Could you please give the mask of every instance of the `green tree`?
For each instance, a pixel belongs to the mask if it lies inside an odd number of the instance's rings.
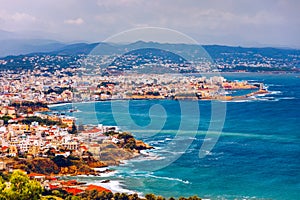
[[[120,198],[120,200],[129,200],[129,198],[127,194],[123,193],[121,193]]]
[[[116,192],[118,193],[115,193],[113,197],[114,199],[115,200],[120,200],[120,193]]]
[[[146,194],[145,197],[147,200],[156,200],[156,196],[153,194]]]
[[[4,181],[2,177],[0,177],[0,199],[3,200],[1,199],[6,199],[5,196],[5,194],[3,192],[6,187],[6,183],[5,185]]]
[[[77,128],[75,124],[76,123],[73,123],[72,128],[72,129],[67,131],[71,134],[76,134],[77,132]]]
[[[63,157],[65,156],[59,155],[57,156],[55,156],[52,160],[57,166],[62,167],[68,167],[72,165],[73,165],[71,161],[67,158]]]
[[[199,197],[195,195],[196,196],[192,196],[187,199],[189,200],[201,200],[201,198],[199,198]]]
[[[129,196],[129,198],[131,200],[139,200],[138,194],[136,193],[132,194]]]
[[[4,188],[6,189],[2,190],[2,194],[5,198],[3,199],[16,200],[25,200],[29,199],[34,200],[40,199],[40,198],[42,191],[42,187],[39,182],[38,182],[34,180],[30,180],[28,176],[22,172],[18,171],[14,171],[9,180],[10,184],[10,187],[6,187]]]
[[[184,197],[179,197],[179,199],[177,200],[188,200]]]
[[[125,143],[124,148],[127,148],[132,150],[136,148],[136,142],[134,138],[130,138],[126,141],[126,145]]]
[[[165,198],[161,196],[157,196],[157,200],[165,200]]]

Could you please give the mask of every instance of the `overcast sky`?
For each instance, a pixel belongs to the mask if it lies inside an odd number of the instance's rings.
[[[0,29],[5,31],[33,33],[47,38],[68,41],[76,40],[93,41],[103,41],[110,36],[129,29],[152,26],[173,29],[183,33],[193,38],[201,44],[219,44],[249,46],[273,46],[300,47],[300,0],[180,0],[78,0],[0,0],[1,4],[0,9]]]

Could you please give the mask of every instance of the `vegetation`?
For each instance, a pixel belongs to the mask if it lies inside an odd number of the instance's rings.
[[[60,168],[58,167],[56,163],[51,160],[47,158],[36,158],[34,159],[20,159],[17,164],[14,165],[14,167],[20,169],[24,170],[28,172],[31,172],[45,174],[57,174],[60,172]]]
[[[54,88],[51,88],[46,91],[44,91],[44,94],[48,94],[52,93],[61,94],[66,90],[71,90],[71,88],[69,87],[58,87]]]
[[[77,132],[77,128],[75,123],[73,123],[71,130],[69,130],[67,131],[71,134],[76,134]]]
[[[14,171],[10,177],[8,183],[4,183],[4,182],[1,176],[0,183],[0,199],[15,200],[23,200],[27,199],[36,200],[41,198],[41,196],[43,189],[40,183],[34,180],[30,180],[28,176],[22,172],[20,171]]]
[[[23,103],[17,102],[15,102],[10,105],[17,108],[18,108],[22,107],[20,106],[31,107],[39,107],[48,108],[47,104],[40,102],[32,102],[29,101],[25,102],[21,102]]]
[[[1,118],[0,116],[0,120],[3,120],[4,122],[4,124],[8,124],[8,121],[12,119],[12,117],[8,116],[2,116]]]
[[[23,124],[27,124],[28,125],[32,123],[33,122],[37,122],[42,125],[48,125],[46,126],[57,125],[63,125],[59,122],[46,119],[42,119],[42,118],[35,116],[31,116],[33,117],[27,117],[23,120],[22,121]]]
[[[69,158],[66,158],[62,155],[57,155],[59,156],[55,156],[52,160],[58,167],[68,167],[73,165],[73,164]]]
[[[115,193],[109,192],[100,192],[96,190],[84,191],[76,195],[71,194],[66,192],[63,188],[52,190],[43,190],[43,189],[40,183],[34,180],[30,180],[28,176],[24,173],[20,171],[15,171],[9,176],[1,174],[0,179],[0,199],[7,200],[23,200],[54,199],[78,200],[82,199],[83,200],[165,200],[165,198],[161,196],[157,196],[153,194],[146,194],[145,197],[139,197],[138,194]],[[178,200],[202,200],[196,196],[186,198],[181,196]],[[169,200],[176,200],[172,196]]]

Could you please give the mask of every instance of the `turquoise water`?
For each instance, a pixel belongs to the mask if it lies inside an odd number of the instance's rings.
[[[210,125],[222,121],[222,117],[212,120],[213,103],[209,101],[202,101],[196,102],[199,114],[195,108],[195,102],[185,103],[192,104],[182,108],[183,102],[164,100],[117,102],[103,102],[76,104],[76,107],[82,112],[74,113],[78,123],[89,123],[121,126],[123,130],[131,131],[137,137],[154,146],[155,150],[144,153],[148,156],[129,161],[119,167],[113,167],[117,170],[109,179],[120,181],[123,188],[144,194],[153,193],[169,197],[173,197],[197,195],[203,198],[216,199],[299,199],[300,185],[300,80],[295,74],[285,75],[244,74],[223,74],[229,80],[251,80],[255,82],[264,82],[271,94],[247,101],[229,102],[222,102],[226,107],[226,115],[222,132],[219,139],[217,130],[209,131],[208,138],[204,138]],[[203,158],[199,158],[199,150],[205,141],[212,141],[218,139],[214,148]],[[53,107],[53,110],[62,110],[71,106],[69,105],[57,107]],[[85,178],[96,182],[103,178]],[[155,104],[156,108],[149,113],[149,109]],[[190,126],[180,126],[180,124],[190,124]],[[128,102],[128,113],[125,112],[127,107]],[[219,112],[224,112],[221,108]],[[164,111],[160,110],[163,106]]]

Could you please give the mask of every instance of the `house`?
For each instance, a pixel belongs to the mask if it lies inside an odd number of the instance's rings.
[[[60,187],[60,185],[55,183],[50,183],[52,184],[48,183],[50,184],[46,184],[44,188],[47,190],[53,190],[61,188]]]
[[[28,174],[29,178],[32,179],[33,179],[40,182],[44,181],[46,179],[46,175],[37,173],[32,173]]]
[[[11,145],[9,148],[9,156],[14,157],[16,157],[18,154],[18,150],[16,145]]]
[[[61,121],[61,123],[65,124],[69,127],[67,128],[72,128],[72,127],[74,124],[74,120],[75,119],[71,118],[67,117],[69,118],[65,117],[60,119]]]
[[[1,171],[6,169],[6,162],[1,161],[0,164],[0,169]]]
[[[7,115],[13,118],[17,117],[16,116],[16,112],[15,107],[8,107],[7,110]]]
[[[74,141],[73,142],[69,141],[69,142],[62,143],[62,145],[65,149],[66,147],[66,150],[77,150],[78,148],[78,143]]]

